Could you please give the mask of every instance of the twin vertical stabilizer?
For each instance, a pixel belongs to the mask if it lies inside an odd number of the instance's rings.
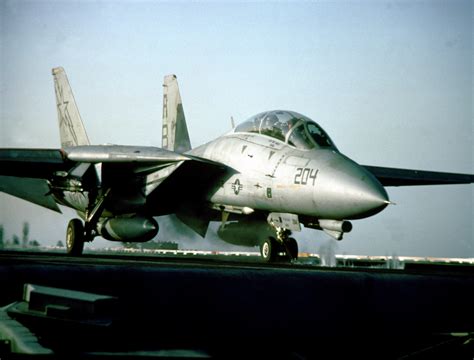
[[[91,145],[85,129],[66,74],[62,67],[57,67],[52,70],[54,80],[61,144],[62,148],[86,145]],[[176,76],[174,75],[167,75],[164,79],[162,139],[162,148],[172,151],[183,153],[191,150],[191,146],[182,103]]]
[[[84,145],[89,145],[90,143],[86,132],[77,106],[70,86],[65,72],[62,67],[57,67],[52,70],[54,81],[59,124],[61,145],[63,148]]]
[[[162,148],[181,153],[191,150],[191,146],[181,98],[178,86],[176,75],[168,75],[164,77],[163,110],[162,139]]]

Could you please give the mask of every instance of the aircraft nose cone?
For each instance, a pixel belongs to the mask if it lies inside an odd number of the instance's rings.
[[[355,211],[353,215],[346,218],[362,218],[374,215],[383,210],[390,202],[385,189],[373,175],[368,173],[368,171],[362,168],[358,172],[358,177],[352,179],[349,185],[347,185],[348,191],[348,199],[351,199],[355,203],[354,207]]]
[[[387,193],[384,188],[376,178],[367,170],[350,159],[341,154],[333,154],[332,158],[328,161],[325,167],[321,169],[318,179],[319,186],[315,192],[315,201],[318,207],[325,211],[325,217],[333,219],[355,219],[369,217],[383,210],[390,202]]]

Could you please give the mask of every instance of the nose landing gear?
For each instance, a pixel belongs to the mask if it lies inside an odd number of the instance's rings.
[[[296,260],[298,256],[298,244],[294,238],[290,237],[291,231],[287,229],[281,228],[276,228],[276,237],[269,237],[263,241],[260,245],[260,250],[261,256],[264,261],[268,263],[278,261],[288,261],[290,262]]]
[[[261,243],[260,248],[262,259],[266,262],[271,262],[280,260],[292,262],[298,258],[298,245],[295,239],[291,237],[292,231],[301,231],[300,223],[297,214],[281,213],[270,213],[267,218],[267,223],[275,230],[276,237],[270,237]]]

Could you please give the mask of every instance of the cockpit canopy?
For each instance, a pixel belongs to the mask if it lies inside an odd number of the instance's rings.
[[[316,123],[307,117],[298,113],[292,111],[276,110],[263,112],[252,117],[235,128],[234,132],[240,132],[257,133],[275,138],[299,149],[328,148],[336,148],[334,144],[324,130]]]

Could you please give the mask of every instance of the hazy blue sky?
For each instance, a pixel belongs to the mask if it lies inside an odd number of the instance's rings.
[[[60,147],[51,67],[62,66],[66,69],[91,142],[160,146],[161,140],[162,78],[172,72],[178,76],[192,144],[198,145],[229,131],[231,115],[239,122],[261,111],[279,108],[297,111],[312,118],[325,128],[342,152],[361,164],[473,173],[473,1],[339,1],[275,3],[201,3],[42,1],[29,2],[0,0],[0,66],[1,70],[0,125],[0,147]],[[474,257],[473,212],[473,185],[437,187],[387,188],[391,199],[398,204],[371,218],[354,222],[354,229],[338,246],[338,253],[360,254]],[[0,193],[0,223],[4,224],[7,236],[20,232],[23,221],[30,221],[32,235],[44,244],[63,239],[67,222],[73,215],[72,210],[60,215]],[[305,231],[299,235],[303,249],[316,250],[327,241],[327,234],[315,231]]]

